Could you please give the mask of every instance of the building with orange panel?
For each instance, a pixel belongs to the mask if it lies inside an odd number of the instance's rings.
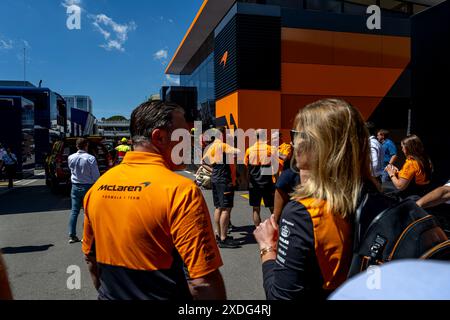
[[[199,116],[206,125],[227,125],[231,128],[258,128],[291,130],[296,113],[307,104],[322,98],[341,98],[347,100],[359,109],[366,120],[372,121],[379,127],[390,129],[397,142],[413,129],[418,109],[413,91],[414,83],[427,80],[413,80],[414,68],[420,69],[414,62],[414,54],[428,36],[424,34],[431,20],[444,10],[444,0],[241,0],[205,0],[167,68],[166,73],[180,76],[181,87],[196,88],[198,97],[197,106]],[[367,12],[368,6],[377,4],[381,9],[381,29],[368,29],[367,20],[373,15]],[[416,27],[421,20],[428,20],[424,27]]]

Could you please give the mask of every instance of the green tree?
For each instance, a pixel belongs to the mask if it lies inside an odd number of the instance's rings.
[[[115,115],[117,116],[113,116],[107,119],[107,121],[127,121],[127,118],[124,117],[119,115]]]

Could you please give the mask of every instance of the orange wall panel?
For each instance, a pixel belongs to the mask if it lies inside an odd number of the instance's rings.
[[[384,97],[389,91],[398,79],[402,73],[404,69],[384,68],[377,68],[323,65],[301,64],[282,63],[282,94],[318,95],[331,96],[354,96],[377,97]]]
[[[411,45],[411,39],[403,37],[391,37],[383,36],[383,66],[388,67],[401,67],[405,68],[409,64],[411,60],[411,54],[412,50]]]
[[[282,46],[281,50],[282,54],[282,62],[309,63],[332,64],[334,63],[333,49],[333,32],[326,31],[302,29],[284,28],[282,30]]]
[[[282,28],[282,62],[289,63],[323,64],[374,67],[403,68],[410,62],[411,56],[411,39],[407,37],[376,35],[318,30],[306,29]]]
[[[219,118],[225,116],[227,120],[228,125],[231,121],[230,117],[231,113],[236,121],[238,128],[240,123],[238,108],[239,105],[238,100],[238,92],[234,93],[229,95],[221,99],[216,101],[216,117]]]
[[[339,65],[375,67],[381,67],[383,62],[382,53],[382,45],[383,41],[382,36],[339,32],[334,32],[334,64]]]
[[[264,91],[240,90],[221,99],[216,102],[216,117],[220,117],[225,116],[229,125],[231,116],[233,115],[238,127],[245,130],[251,128],[255,129],[259,128],[272,129],[279,129],[281,124],[281,96],[280,92],[274,91]]]
[[[265,91],[239,90],[239,111],[240,127],[244,129],[253,128],[277,129],[280,128],[281,122],[281,94],[277,91]]]
[[[318,100],[325,98],[325,96],[320,96],[298,95],[282,95],[281,100],[282,101],[281,112],[282,121],[281,126],[283,128],[292,129],[294,125],[294,121],[296,116],[299,111],[307,105]]]
[[[307,105],[318,100],[330,98],[337,98],[345,100],[357,108],[361,113],[364,119],[368,120],[377,107],[381,102],[383,98],[381,97],[365,97],[343,96],[334,96],[290,95],[282,95],[282,105],[281,109],[282,121],[282,128],[293,128],[295,118],[298,112]]]

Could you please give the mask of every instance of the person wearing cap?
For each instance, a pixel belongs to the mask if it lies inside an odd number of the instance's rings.
[[[115,149],[118,153],[117,156],[116,165],[120,164],[123,160],[127,152],[131,151],[131,147],[128,145],[128,141],[126,138],[122,138],[121,142],[120,143]]]

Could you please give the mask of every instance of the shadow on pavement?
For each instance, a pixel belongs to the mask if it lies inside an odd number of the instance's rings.
[[[39,180],[44,180],[46,179],[45,175],[37,175],[39,176],[34,176],[28,179]]]
[[[32,213],[42,212],[61,211],[70,210],[71,206],[71,198],[63,195],[56,195],[51,193],[49,188],[45,186],[25,186],[16,188],[11,191],[10,192],[0,196],[0,200],[1,204],[0,209],[0,216],[5,215]]]
[[[2,254],[6,255],[9,254],[17,254],[24,253],[39,252],[46,251],[50,248],[54,246],[53,244],[49,244],[49,245],[36,246],[32,246],[12,247],[8,247],[1,249]]]
[[[242,245],[256,244],[256,241],[253,234],[255,227],[252,225],[247,226],[235,227],[232,232],[235,237],[235,241]]]

